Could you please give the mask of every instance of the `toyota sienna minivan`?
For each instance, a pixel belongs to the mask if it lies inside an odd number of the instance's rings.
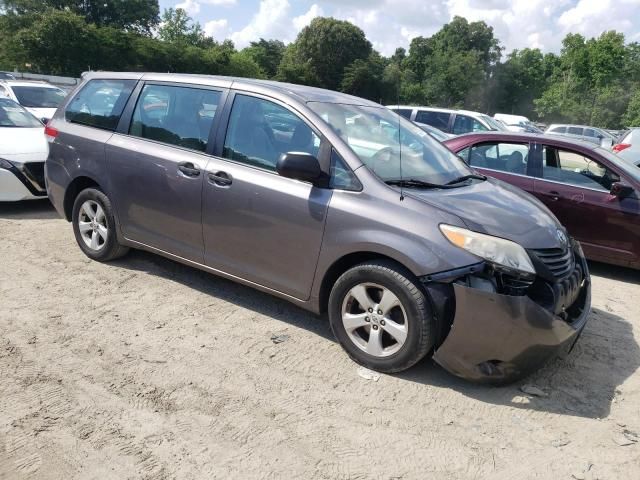
[[[557,353],[570,351],[586,323],[590,308],[590,277],[581,248],[539,201],[515,187],[479,174],[419,128],[379,104],[332,91],[267,81],[207,76],[99,72],[86,75],[77,90],[62,105],[45,129],[51,150],[45,167],[48,193],[58,212],[71,222],[78,245],[89,258],[104,262],[123,256],[129,248],[144,249],[276,295],[316,313],[327,313],[335,337],[354,361],[387,374],[407,369],[428,355],[453,374],[476,381],[502,383],[522,377]]]

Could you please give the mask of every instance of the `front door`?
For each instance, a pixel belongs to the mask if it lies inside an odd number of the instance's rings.
[[[638,199],[631,197],[622,199],[610,194],[611,184],[621,178],[613,170],[585,154],[565,148],[554,147],[544,145],[542,178],[535,179],[535,194],[553,211],[572,236],[581,242],[586,255],[590,258],[624,265],[639,261],[638,228]]]
[[[114,134],[107,144],[106,152],[110,175],[110,181],[123,235],[127,238],[199,263],[203,263],[203,248],[201,214],[202,191],[206,166],[210,158],[206,153],[215,112],[222,92],[214,90],[162,84],[148,84],[142,89],[135,108],[128,134]]]
[[[318,157],[321,138],[297,115],[283,105],[262,97],[235,94],[223,146],[220,156],[212,159],[207,166],[203,195],[203,230],[205,246],[205,263],[210,267],[303,300],[309,297],[322,240],[331,190],[316,188],[310,184],[281,177],[276,173],[276,163],[281,154],[292,151],[310,153]]]

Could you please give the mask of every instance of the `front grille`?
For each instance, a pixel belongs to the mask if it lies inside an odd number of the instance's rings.
[[[29,163],[25,163],[23,166],[23,172],[30,182],[38,189],[42,191],[46,190],[44,174],[44,162],[33,162]]]
[[[562,278],[574,269],[575,261],[572,249],[568,248],[564,249],[555,248],[553,249],[545,249],[533,250],[533,252],[536,256],[556,278]]]

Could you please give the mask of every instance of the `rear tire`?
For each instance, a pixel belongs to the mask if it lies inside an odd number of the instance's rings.
[[[354,361],[368,368],[385,373],[395,373],[411,367],[423,358],[433,348],[435,337],[435,322],[427,296],[419,286],[419,280],[408,271],[394,262],[381,260],[362,263],[350,269],[338,278],[331,291],[328,308],[331,328],[338,341]]]
[[[76,240],[80,248],[89,258],[101,262],[107,262],[123,256],[129,251],[128,247],[123,246],[118,243],[116,232],[116,224],[111,203],[107,196],[100,190],[96,188],[88,188],[81,191],[75,199],[72,212],[72,224]]]

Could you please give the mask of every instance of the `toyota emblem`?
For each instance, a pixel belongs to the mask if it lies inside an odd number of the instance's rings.
[[[556,233],[557,233],[557,237],[560,242],[562,245],[566,245],[568,242],[567,236],[566,235],[562,230],[558,229]]]

